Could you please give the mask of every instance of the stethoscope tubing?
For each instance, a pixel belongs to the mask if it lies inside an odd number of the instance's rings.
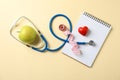
[[[55,48],[53,49],[49,48],[48,43],[45,37],[41,34],[40,35],[40,36],[43,40],[45,44],[44,48],[43,49],[39,49],[39,48],[32,47],[32,49],[40,52],[43,52],[47,50],[49,51],[53,51],[52,52],[60,50],[66,43],[67,41],[68,43],[68,39],[69,37],[68,35],[66,39],[63,39],[58,36],[53,32],[52,28],[52,24],[55,18],[58,17],[65,17],[67,20],[69,24],[70,28],[70,33],[72,30],[72,24],[69,18],[66,16],[62,14],[56,14],[58,15],[54,15],[51,19],[49,25],[50,32],[51,32],[53,36],[62,41],[63,41],[63,44],[58,47],[59,48]]]

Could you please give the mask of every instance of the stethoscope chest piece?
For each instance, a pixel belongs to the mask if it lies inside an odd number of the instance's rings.
[[[25,45],[31,47],[40,48],[44,48],[45,46],[45,44],[40,35],[41,34],[40,31],[39,32],[37,28],[32,22],[32,21],[27,18],[23,16],[19,18],[18,17],[17,21],[13,22],[15,23],[13,24],[11,30],[10,28],[10,33],[13,38]]]

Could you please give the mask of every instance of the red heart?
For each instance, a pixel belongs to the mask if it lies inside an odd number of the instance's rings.
[[[78,32],[84,36],[86,35],[88,31],[88,27],[86,26],[82,27],[80,27],[78,28]]]

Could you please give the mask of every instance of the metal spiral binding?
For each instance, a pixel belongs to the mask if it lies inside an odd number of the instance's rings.
[[[82,14],[98,22],[99,23],[100,23],[104,25],[109,28],[110,28],[111,25],[108,23],[92,15],[86,12],[85,12]]]

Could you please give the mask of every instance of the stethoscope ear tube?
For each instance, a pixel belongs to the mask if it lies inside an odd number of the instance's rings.
[[[20,40],[18,36],[19,36],[20,30],[23,28],[21,27],[28,25],[26,26],[30,25],[30,27],[32,27],[36,32],[39,37],[39,33],[41,32],[39,32],[37,27],[36,26],[31,20],[24,16],[19,17],[16,21],[15,19],[14,23],[11,25],[10,34],[15,40],[16,40],[24,45],[26,45],[28,47],[32,47],[33,45],[28,43],[26,43]],[[35,45],[34,45],[35,47],[39,47]]]

